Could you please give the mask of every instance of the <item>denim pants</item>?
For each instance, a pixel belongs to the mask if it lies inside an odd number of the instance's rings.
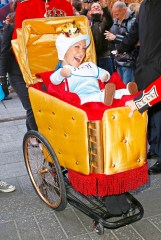
[[[117,70],[123,82],[126,84],[130,82],[134,81],[134,72],[133,68],[129,67],[117,67]]]
[[[37,130],[37,126],[35,120],[31,106],[28,93],[28,88],[27,90],[26,83],[24,81],[22,74],[12,75],[14,74],[9,74],[9,80],[11,85],[14,89],[18,96],[23,106],[26,111],[26,126],[28,131],[31,130]]]

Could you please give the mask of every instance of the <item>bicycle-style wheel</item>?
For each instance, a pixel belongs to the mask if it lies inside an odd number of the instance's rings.
[[[64,210],[67,204],[67,200],[65,184],[63,174],[57,158],[55,153],[48,141],[37,131],[28,131],[25,135],[23,141],[23,150],[26,167],[30,178],[35,190],[41,199],[49,206],[54,209],[59,211]],[[33,144],[33,140],[35,143],[37,144]]]

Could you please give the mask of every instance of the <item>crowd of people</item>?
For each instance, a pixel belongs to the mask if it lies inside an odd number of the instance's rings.
[[[134,3],[128,4],[127,1],[115,1],[111,7],[111,0],[90,1],[86,0],[73,0],[69,1],[63,0],[28,0],[24,1],[14,0],[11,12],[7,15],[1,28],[0,39],[0,80],[5,96],[4,100],[9,100],[9,85],[11,85],[19,97],[23,106],[26,111],[26,125],[27,131],[32,130],[37,130],[37,126],[34,117],[28,95],[28,90],[24,81],[23,76],[11,47],[11,40],[17,38],[16,29],[21,28],[24,19],[48,17],[54,16],[55,12],[52,8],[61,9],[61,16],[86,15],[89,21],[94,40],[98,67],[106,71],[106,81],[116,70],[121,77],[126,86],[131,82],[137,83],[138,89],[142,92],[136,97],[125,104],[131,108],[130,117],[136,109],[142,112],[148,109],[148,135],[149,151],[147,154],[148,158],[157,156],[157,162],[149,170],[149,174],[154,174],[161,173],[161,120],[160,86],[161,66],[160,61],[161,33],[157,26],[161,19],[161,4],[160,0],[143,0],[142,3]],[[0,180],[0,191],[5,192],[15,191],[15,187]],[[71,74],[71,70],[66,73],[61,71],[61,75],[66,77]],[[78,46],[84,49],[84,42]]]

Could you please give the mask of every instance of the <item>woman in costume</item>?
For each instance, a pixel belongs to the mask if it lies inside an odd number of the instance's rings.
[[[66,86],[66,90],[76,93],[80,98],[82,104],[89,102],[102,102],[109,106],[113,103],[113,98],[120,99],[124,95],[129,95],[137,93],[137,85],[134,83],[129,83],[127,87],[123,89],[115,90],[115,84],[111,83],[106,84],[105,89],[101,90],[98,81],[99,78],[103,82],[108,82],[110,78],[109,72],[101,68],[97,67],[94,63],[90,62],[86,62],[82,63],[84,59],[86,54],[86,50],[90,43],[90,39],[88,35],[84,35],[80,33],[78,28],[74,27],[68,32],[64,32],[59,35],[56,41],[56,46],[58,54],[59,61],[61,61],[61,67],[50,76],[50,79],[53,84],[58,85],[62,82],[65,81]]]

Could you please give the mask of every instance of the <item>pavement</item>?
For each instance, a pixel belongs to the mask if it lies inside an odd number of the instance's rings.
[[[143,206],[145,212],[142,219],[132,224],[113,230],[105,228],[104,235],[98,235],[93,229],[93,220],[70,205],[69,203],[64,211],[57,212],[50,208],[37,196],[28,176],[23,157],[22,145],[23,137],[26,131],[25,122],[25,111],[21,105],[16,93],[11,93],[12,100],[0,102],[0,179],[7,181],[7,182],[16,186],[16,191],[11,193],[4,193],[0,192],[0,205],[1,209],[0,214],[0,240],[66,240],[64,239],[82,240],[161,240],[161,175],[150,176],[148,183],[132,193],[136,199],[138,199]],[[155,160],[151,160],[148,164],[153,164]]]

